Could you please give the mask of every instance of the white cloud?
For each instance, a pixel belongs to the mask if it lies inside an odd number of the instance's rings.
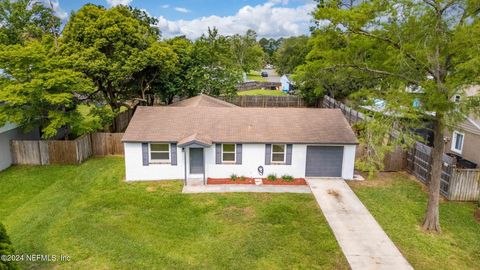
[[[38,3],[43,3],[43,5],[49,8],[52,8],[56,16],[60,18],[62,20],[66,20],[64,19],[68,18],[68,13],[60,7],[59,1],[57,0],[50,0],[52,1],[46,0],[40,0],[42,1],[38,1]]]
[[[174,9],[179,12],[184,13],[189,13],[190,11],[191,10],[181,7],[175,7]]]
[[[129,5],[132,1],[133,0],[106,0],[107,2],[110,6],[125,5]]]
[[[165,9],[170,7],[170,5],[166,4],[165,4],[160,7]]]
[[[281,6],[287,2],[286,0],[271,0],[263,4],[254,6],[247,5],[241,8],[235,15],[222,17],[214,15],[206,17],[197,18],[192,20],[178,20],[172,21],[168,20],[162,16],[158,18],[159,20],[158,25],[164,37],[171,37],[179,35],[185,35],[189,38],[194,39],[199,37],[208,30],[208,27],[214,27],[218,28],[220,33],[225,35],[240,34],[245,33],[248,29],[252,29],[256,31],[259,37],[271,37],[275,38],[293,36],[307,34],[312,18],[310,13],[314,10],[316,4],[312,1],[295,8]]]

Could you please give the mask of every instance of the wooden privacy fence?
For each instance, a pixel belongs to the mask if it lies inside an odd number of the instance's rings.
[[[359,112],[336,100],[328,96],[324,96],[322,106],[324,108],[335,108],[340,109],[349,123],[351,125],[361,121],[368,120],[368,117],[363,114],[364,113]]]
[[[463,201],[471,201],[478,200],[480,196],[480,169],[459,169],[454,167],[455,161],[452,157],[444,154],[440,186],[440,193],[450,200]],[[415,146],[407,152],[407,170],[423,183],[427,185],[429,184],[432,164],[431,155],[432,157],[432,148],[420,142],[416,142]]]
[[[121,139],[124,133],[97,133],[91,133],[93,155],[97,156],[118,155],[124,155],[124,148]]]
[[[452,175],[448,199],[450,200],[463,201],[475,201],[480,199],[480,169],[457,169],[455,168]]]
[[[94,133],[84,135],[72,141],[60,140],[37,140],[33,141],[11,140],[11,152],[13,164],[26,165],[68,164],[80,164],[91,156],[124,155],[121,139],[124,133]]]
[[[12,140],[11,145],[12,163],[17,164],[46,165],[47,164],[77,164],[82,162],[92,155],[90,135],[84,135],[72,141],[65,141],[57,140],[43,141],[39,140],[31,141],[22,141]]]
[[[258,89],[270,89],[273,87],[277,89],[281,87],[281,83],[275,82],[265,82],[255,81],[251,81],[249,82],[245,82],[238,85],[237,85],[236,89],[239,91],[244,91]]]
[[[303,99],[299,97],[293,96],[236,96],[234,97],[218,97],[218,98],[241,107],[307,107],[307,105]]]
[[[114,119],[114,123],[113,123],[116,128],[116,131],[124,131],[127,127],[135,111],[134,109],[129,109],[127,110],[122,112],[117,115]]]
[[[392,172],[401,171],[405,169],[406,163],[406,151],[399,146],[397,146],[393,151],[385,154],[383,161],[383,167],[382,171],[387,172]],[[360,146],[358,146],[356,152],[356,157],[359,158],[363,156],[364,155],[366,150]]]

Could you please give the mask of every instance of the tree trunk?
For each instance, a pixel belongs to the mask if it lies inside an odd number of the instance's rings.
[[[444,147],[444,135],[445,125],[444,127],[442,116],[437,114],[437,115],[434,127],[434,144],[432,154],[432,167],[430,175],[429,188],[429,198],[427,206],[427,210],[423,224],[423,229],[427,231],[441,232],[440,224],[439,219],[439,208],[440,190],[440,186],[442,170]]]

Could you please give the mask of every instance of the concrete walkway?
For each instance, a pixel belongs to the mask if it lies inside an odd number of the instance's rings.
[[[344,180],[334,179],[306,179],[309,185],[332,230],[350,265],[353,270],[360,269],[413,269],[366,208],[346,183]]]
[[[186,185],[183,189],[182,193],[214,193],[237,192],[249,192],[272,193],[311,193],[309,186],[290,186],[286,185],[284,186],[262,185],[250,185],[232,184],[224,185]]]

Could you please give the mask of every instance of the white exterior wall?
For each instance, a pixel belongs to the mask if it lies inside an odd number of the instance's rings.
[[[348,180],[353,180],[354,171],[354,167],[356,150],[356,145],[345,145],[344,148],[343,158],[342,169],[342,178]]]
[[[10,167],[12,163],[10,141],[13,140],[31,139],[34,140],[39,139],[39,134],[38,130],[36,130],[26,134],[23,132],[22,128],[14,124],[8,123],[0,128],[0,171]]]
[[[272,173],[278,176],[286,174],[296,177],[305,177],[306,159],[306,144],[293,144],[292,151],[292,165],[265,165],[265,144],[242,144],[242,164],[216,164],[215,159],[215,145],[204,149],[205,161],[205,173],[206,177],[217,178],[228,178],[232,173],[238,176],[255,177],[261,177],[258,172],[257,168],[261,165],[264,169],[263,178]],[[177,165],[173,166],[168,164],[152,164],[143,167],[141,143],[124,143],[125,149],[126,177],[127,181],[144,180],[155,180],[184,179],[184,154],[181,148],[177,148]],[[342,177],[345,179],[353,179],[354,166],[356,145],[344,145]],[[193,178],[199,178],[204,175],[190,175],[188,171],[189,166],[188,161],[188,149],[186,149],[187,159],[187,176]]]
[[[273,173],[280,177],[281,175],[286,174],[296,177],[305,177],[306,145],[302,145],[294,144],[292,147],[292,165],[281,165],[275,164],[269,165],[265,165],[265,144],[242,144],[242,165],[230,164],[215,164],[215,147],[213,146],[206,151],[207,157],[206,172],[209,177],[216,178],[228,178],[233,173],[238,176],[255,177],[261,177],[258,172],[257,168],[261,165],[264,169],[263,177]]]
[[[124,143],[125,157],[126,180],[129,181],[152,180],[169,180],[184,179],[184,162],[182,149],[177,147],[177,165],[173,166],[169,164],[150,164],[147,166],[143,166],[142,151],[142,143]]]

